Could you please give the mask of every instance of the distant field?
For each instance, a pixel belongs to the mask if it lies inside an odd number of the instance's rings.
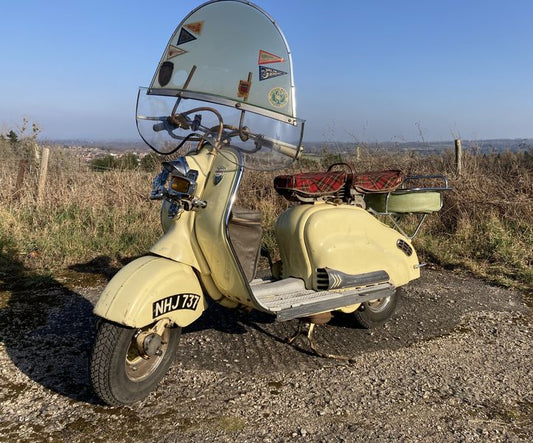
[[[406,142],[402,141],[386,142],[381,141],[369,142],[352,141],[348,142],[330,142],[306,140],[304,143],[305,151],[314,155],[319,154],[325,149],[331,152],[352,152],[358,146],[369,151],[381,151],[385,150],[389,152],[406,151],[424,153],[439,153],[453,147],[453,141],[416,141]],[[118,141],[114,140],[106,141],[92,141],[76,139],[48,140],[46,144],[65,147],[74,147],[87,150],[99,150],[103,152],[151,152],[148,146],[139,139]],[[490,140],[463,140],[464,148],[477,153],[495,153],[508,151],[515,152],[527,152],[533,150],[533,139],[494,139]]]
[[[159,226],[159,203],[147,200],[155,169],[139,168],[96,171],[69,150],[52,147],[45,193],[40,204],[36,203],[35,193],[38,165],[32,160],[34,155],[33,140],[23,139],[14,143],[4,139],[0,141],[0,151],[3,160],[0,167],[0,277],[8,280],[14,267],[19,271],[31,273],[54,272],[90,262],[110,264],[117,268],[130,258],[144,253],[162,232]],[[437,154],[419,153],[418,149],[393,151],[384,146],[359,146],[358,151],[353,144],[338,150],[343,154],[333,153],[331,146],[324,146],[321,156],[312,156],[295,166],[296,170],[321,170],[340,158],[353,164],[357,171],[398,168],[409,174],[446,174],[454,191],[447,193],[443,210],[429,217],[415,243],[423,259],[447,267],[462,267],[501,285],[532,289],[533,282],[533,149],[525,144],[518,152],[503,151],[487,153],[466,146],[462,177],[455,176],[454,157],[451,149],[444,149]],[[247,172],[245,176],[239,203],[264,211],[265,242],[275,249],[272,228],[275,218],[288,205],[272,188],[273,173]],[[17,188],[20,160],[27,157],[23,185]]]

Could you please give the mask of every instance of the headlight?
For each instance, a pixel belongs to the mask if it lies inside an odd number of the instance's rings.
[[[193,188],[193,183],[188,179],[184,177],[173,176],[172,178],[171,185],[171,189],[176,192],[183,194],[191,195],[194,191],[194,190],[190,188]]]

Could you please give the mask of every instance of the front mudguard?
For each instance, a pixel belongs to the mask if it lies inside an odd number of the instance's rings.
[[[200,283],[193,269],[187,265],[161,257],[153,256],[143,256],[131,262],[119,271],[111,280],[101,295],[94,309],[95,315],[116,323],[135,328],[141,328],[166,317],[179,326],[184,327],[190,324],[200,317],[207,305]]]

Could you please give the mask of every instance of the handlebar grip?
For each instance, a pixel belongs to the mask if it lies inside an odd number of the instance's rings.
[[[272,139],[268,137],[262,136],[261,139],[263,145],[269,147],[274,150],[284,155],[297,159],[302,149],[294,145],[284,142],[277,140]]]
[[[163,121],[160,122],[153,125],[153,131],[155,132],[159,132],[164,130],[170,132],[174,130],[179,127],[184,127],[177,123],[173,122],[170,117],[169,117]],[[185,127],[186,130],[189,127]]]
[[[155,132],[159,132],[167,129],[168,125],[168,123],[166,122],[161,122],[163,123],[158,123],[153,125],[153,131]]]
[[[153,128],[154,132],[159,132],[165,130],[171,132],[178,128],[189,130],[191,127],[193,122],[185,115],[181,114],[173,114],[160,123],[153,124]],[[195,122],[198,118],[196,115]]]

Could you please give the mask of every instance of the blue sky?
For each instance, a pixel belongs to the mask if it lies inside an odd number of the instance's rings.
[[[364,1],[256,0],[257,4],[277,21],[288,41],[293,57],[299,117],[307,120],[305,140],[380,141],[399,141],[506,138],[533,138],[533,2],[528,0],[497,1],[459,0],[368,0]],[[183,17],[203,1],[179,0],[168,2],[94,0],[89,2],[24,0],[2,2],[2,23],[0,27],[0,132],[21,125],[24,116],[42,126],[42,138],[137,139],[134,116],[137,87],[148,85],[170,36]]]

